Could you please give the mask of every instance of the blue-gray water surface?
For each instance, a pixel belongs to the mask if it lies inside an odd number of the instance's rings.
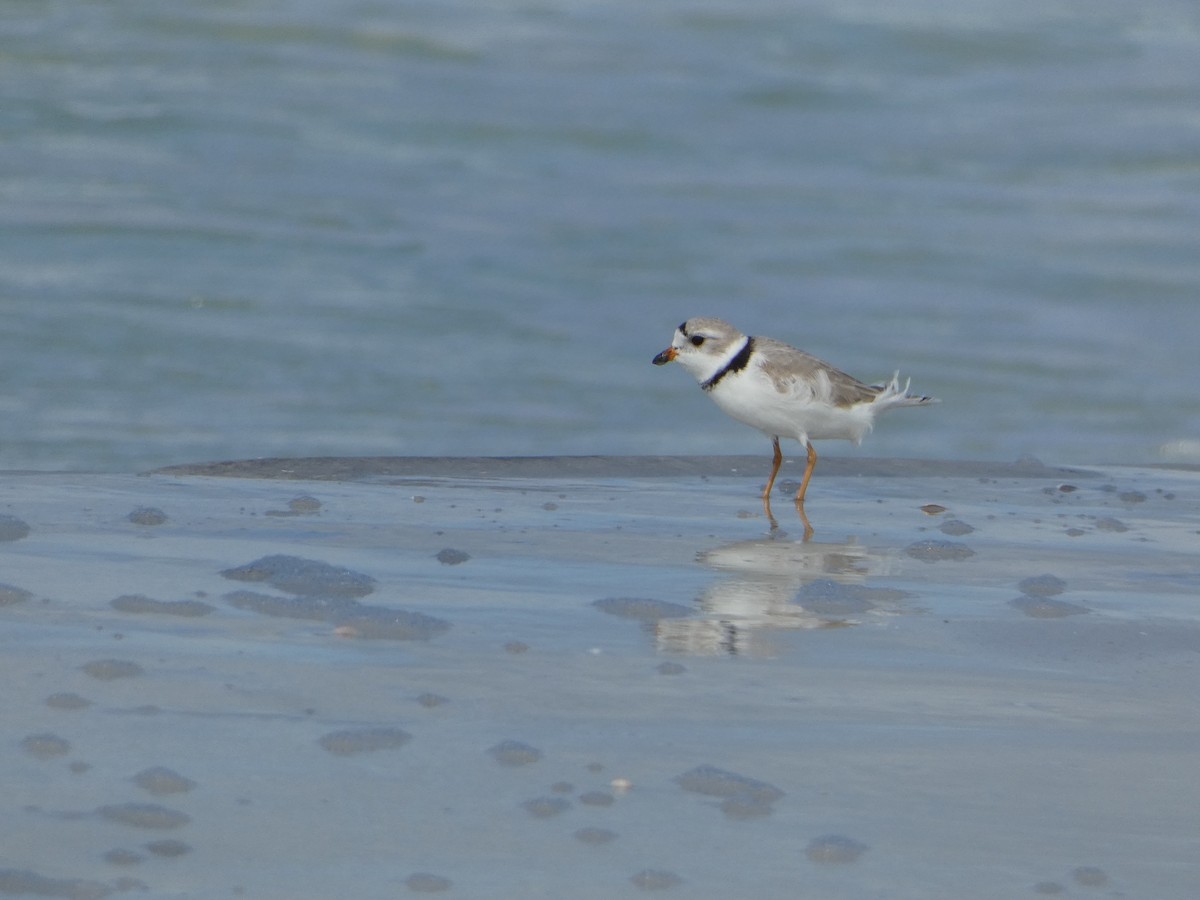
[[[900,370],[943,405],[891,414],[861,449],[826,444],[826,453],[1077,462],[1200,460],[1200,8],[1188,1],[794,0],[606,0],[359,0],[335,4],[306,0],[137,0],[120,4],[7,0],[0,28],[0,468],[132,471],[177,462],[270,455],[661,453],[769,453],[767,439],[723,417],[683,371],[649,365],[681,318],[705,313],[802,346],[866,380]]]

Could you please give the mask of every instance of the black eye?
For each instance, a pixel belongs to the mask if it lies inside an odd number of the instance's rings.
[[[705,341],[705,336],[697,335],[690,338],[691,345],[698,347],[702,345]]]

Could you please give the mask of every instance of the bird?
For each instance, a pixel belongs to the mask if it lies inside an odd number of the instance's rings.
[[[678,325],[670,345],[651,359],[656,367],[677,361],[726,414],[772,438],[773,466],[761,499],[771,520],[770,495],[783,460],[780,438],[796,439],[806,451],[807,464],[794,500],[802,515],[806,492],[818,459],[812,441],[839,438],[859,444],[872,429],[877,416],[895,407],[926,406],[940,401],[933,397],[909,394],[910,379],[901,387],[898,370],[885,384],[865,384],[813,355],[773,338],[748,336],[724,320],[711,317],[693,317]]]

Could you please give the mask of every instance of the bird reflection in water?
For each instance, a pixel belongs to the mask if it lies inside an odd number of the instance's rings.
[[[901,590],[866,587],[867,578],[889,574],[895,564],[892,555],[873,551],[852,540],[842,543],[761,539],[730,544],[699,553],[696,559],[724,576],[705,589],[697,600],[700,615],[683,618],[661,618],[653,627],[658,650],[676,654],[772,656],[771,631],[846,627],[855,625],[870,617],[893,614],[907,594]]]

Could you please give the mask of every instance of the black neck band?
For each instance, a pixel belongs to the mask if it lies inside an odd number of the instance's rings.
[[[709,379],[702,383],[701,387],[706,391],[711,391],[728,373],[740,371],[748,365],[754,346],[754,337],[747,337],[742,349],[723,367]]]

